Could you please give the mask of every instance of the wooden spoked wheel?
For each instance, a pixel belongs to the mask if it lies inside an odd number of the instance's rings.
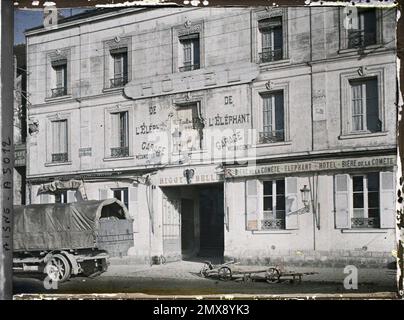
[[[278,269],[276,268],[268,268],[268,270],[266,272],[265,278],[268,283],[270,283],[279,282],[280,278],[280,273]]]
[[[65,256],[61,254],[56,254],[52,256],[52,257],[48,262],[46,266],[46,273],[52,281],[62,282],[66,281],[70,278],[71,272],[71,268],[69,263]]]
[[[232,277],[232,272],[230,268],[226,266],[222,266],[218,271],[218,275],[219,279],[223,281],[227,281],[231,279]]]

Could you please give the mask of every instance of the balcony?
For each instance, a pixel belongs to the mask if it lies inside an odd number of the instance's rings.
[[[113,147],[115,148],[111,148],[111,157],[113,158],[117,158],[128,157],[129,155],[129,147]]]
[[[283,56],[283,52],[282,48],[280,48],[271,50],[264,49],[263,52],[259,53],[259,63],[264,63],[271,62],[275,61],[282,60]]]
[[[259,143],[263,144],[267,143],[271,143],[280,142],[284,141],[284,130],[274,130],[276,131],[260,132],[259,133]]]
[[[52,161],[53,163],[62,162],[67,162],[68,160],[68,153],[56,153],[52,154]]]
[[[351,228],[379,228],[380,226],[380,222],[379,218],[352,218],[351,221]]]
[[[285,229],[285,220],[283,219],[264,219],[262,220],[261,221],[261,230],[280,230]]]
[[[124,86],[128,81],[127,76],[125,75],[121,76],[120,76],[110,79],[110,88],[115,88]]]
[[[368,32],[361,30],[357,31],[349,31],[348,36],[348,48],[362,48],[367,46],[370,45],[376,44],[376,34],[374,33]]]
[[[184,72],[189,71],[200,69],[200,65],[198,64],[184,63],[184,66],[180,67],[179,70],[180,72]]]
[[[67,88],[65,87],[59,87],[51,89],[51,95],[52,93],[51,97],[53,98],[67,95]]]

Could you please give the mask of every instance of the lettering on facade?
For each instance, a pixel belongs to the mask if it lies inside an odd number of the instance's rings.
[[[269,165],[265,165],[253,167],[237,168],[230,168],[226,169],[225,174],[226,177],[243,176],[270,174],[283,174],[304,172],[313,171],[324,171],[331,170],[352,169],[373,168],[382,167],[391,167],[396,165],[396,156],[387,156],[385,157],[371,157],[355,159],[341,159],[322,161],[321,160],[301,162]]]
[[[224,101],[225,99],[225,105],[232,105],[233,103],[233,97],[231,96],[225,96]]]
[[[192,178],[192,184],[197,183],[209,183],[222,181],[222,178],[218,175],[214,173],[210,174],[194,174]],[[173,176],[171,177],[161,177],[160,180],[160,185],[176,185],[187,184],[187,180],[186,177],[182,176]]]
[[[214,117],[208,118],[208,122],[209,126],[219,126],[236,124],[240,124],[249,123],[250,121],[250,114],[249,114],[227,115],[229,114],[221,115],[218,114]]]

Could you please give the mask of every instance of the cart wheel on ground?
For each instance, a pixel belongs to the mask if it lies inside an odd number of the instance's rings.
[[[231,279],[232,277],[232,273],[230,268],[226,266],[222,266],[218,271],[218,275],[219,279],[223,281],[227,281]]]
[[[66,281],[70,278],[71,272],[71,267],[66,257],[61,254],[54,254],[48,262],[45,268],[46,273],[52,281],[62,282]]]
[[[265,278],[268,283],[280,282],[280,273],[278,269],[276,268],[269,268],[266,272]]]

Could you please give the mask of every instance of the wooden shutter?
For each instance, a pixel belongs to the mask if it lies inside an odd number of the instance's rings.
[[[120,113],[112,113],[111,116],[111,147],[119,147],[120,145]]]
[[[129,192],[128,190],[129,196],[129,212],[131,217],[134,221],[133,226],[133,231],[135,232],[139,232],[139,220],[140,214],[139,216],[138,196],[138,185],[129,187]]]
[[[48,194],[40,194],[40,204],[43,204],[52,203],[51,200],[51,196]]]
[[[254,230],[258,230],[259,220],[259,181],[255,179],[246,180],[246,229],[251,231]]]
[[[76,196],[75,198],[76,190],[68,190],[67,193],[67,203],[77,202],[76,201]]]
[[[285,180],[285,229],[298,229],[298,204],[297,181],[297,177],[286,177]]]
[[[111,190],[107,188],[102,188],[104,189],[99,189],[99,199],[101,200],[110,199],[108,198],[113,198],[112,190]]]
[[[395,204],[395,199],[394,176],[394,172],[380,172],[380,228],[394,228],[396,223]]]
[[[349,190],[350,176],[347,174],[342,174],[338,175],[335,175],[335,184],[334,188],[335,192],[335,228],[349,228],[351,224],[350,223],[350,201]]]

